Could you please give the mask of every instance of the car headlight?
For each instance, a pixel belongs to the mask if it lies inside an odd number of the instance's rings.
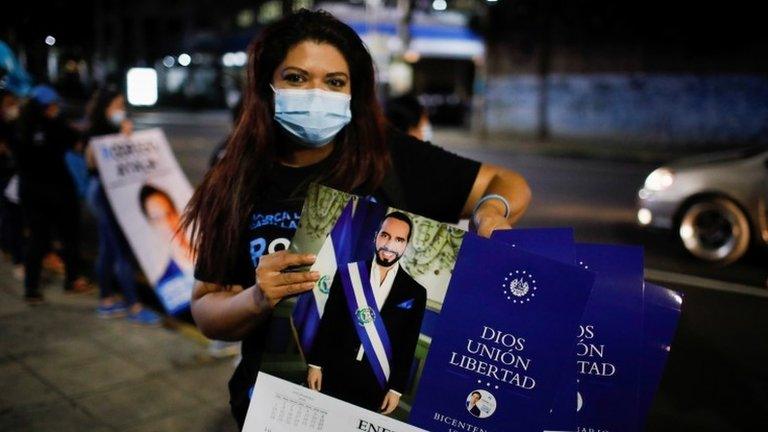
[[[673,184],[674,180],[674,173],[670,169],[662,167],[655,170],[646,178],[645,183],[645,188],[652,191],[660,191],[664,190],[668,188]]]

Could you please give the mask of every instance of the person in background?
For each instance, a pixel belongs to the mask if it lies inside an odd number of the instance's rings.
[[[29,244],[25,259],[25,299],[30,305],[44,300],[39,288],[43,257],[50,248],[53,231],[57,233],[62,245],[65,268],[64,293],[80,293],[90,291],[92,286],[80,274],[80,222],[79,203],[75,186],[65,161],[65,153],[75,146],[80,137],[78,133],[59,116],[61,98],[54,89],[46,85],[40,85],[32,89],[31,99],[22,117],[21,140],[18,150],[18,159],[20,180],[19,191],[25,221],[29,230]]]
[[[390,99],[386,104],[386,116],[391,125],[401,131],[422,141],[431,142],[433,138],[432,126],[429,119],[427,110],[419,101],[417,97],[409,94]]]
[[[131,250],[116,218],[100,181],[92,149],[89,145],[85,150],[89,168],[89,180],[86,195],[86,201],[97,222],[98,239],[98,251],[95,267],[95,271],[100,293],[100,297],[97,315],[103,318],[113,318],[127,316],[131,322],[144,325],[158,325],[161,321],[159,315],[139,303],[137,295],[137,286],[134,276],[135,271],[131,258]],[[88,108],[89,137],[120,133],[128,135],[133,131],[132,122],[127,118],[124,96],[114,89],[101,89],[94,94]],[[121,300],[116,296],[113,282],[117,281],[125,300]]]
[[[13,181],[17,192],[18,181],[15,152],[20,142],[18,119],[20,117],[21,105],[20,98],[13,93],[4,89],[0,89],[0,246],[3,252],[9,256],[14,266],[14,274],[18,277],[23,278],[23,230],[22,213],[17,194],[10,193],[6,195],[6,190]]]

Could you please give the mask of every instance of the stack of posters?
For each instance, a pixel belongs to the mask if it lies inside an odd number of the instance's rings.
[[[571,229],[504,231],[489,240],[439,222],[318,185],[311,186],[299,226],[289,250],[318,256],[311,268],[322,275],[314,289],[280,305],[273,318],[271,344],[255,383],[244,431],[537,431],[639,430],[661,376],[680,310],[680,297],[670,291],[643,284],[642,250],[633,247],[575,244]]]
[[[644,282],[643,277],[643,253],[641,247],[575,243],[572,229],[517,229],[495,233],[492,237],[520,249],[536,253],[563,262],[573,263],[596,273],[596,281],[580,322],[573,355],[575,369],[565,372],[548,421],[544,425],[544,431],[638,431],[643,429],[644,421],[661,377],[679,316],[682,299],[678,293]],[[576,407],[574,412],[574,394]]]

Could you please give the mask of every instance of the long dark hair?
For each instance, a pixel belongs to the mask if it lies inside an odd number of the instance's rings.
[[[335,137],[335,165],[319,180],[330,186],[349,191],[354,189],[371,191],[381,184],[390,161],[385,139],[383,115],[376,99],[373,61],[359,36],[348,26],[326,12],[303,10],[287,16],[266,28],[249,46],[246,85],[244,91],[243,108],[227,146],[227,150],[221,161],[208,172],[190,200],[182,219],[183,229],[189,230],[192,243],[197,252],[198,264],[214,282],[225,281],[228,269],[236,268],[237,249],[243,247],[240,240],[244,226],[255,205],[260,187],[279,158],[278,133],[273,119],[274,111],[273,92],[270,86],[274,72],[292,47],[303,41],[312,41],[331,44],[344,55],[350,70],[352,121]]]
[[[112,124],[107,117],[106,112],[107,109],[114,99],[122,95],[117,89],[112,87],[105,87],[96,91],[93,95],[86,108],[89,126],[88,136],[95,136],[116,133],[120,131],[119,127]]]

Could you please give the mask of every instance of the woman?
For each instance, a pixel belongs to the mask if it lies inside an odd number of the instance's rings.
[[[232,411],[241,428],[258,368],[272,308],[282,299],[311,289],[319,276],[311,272],[282,273],[288,266],[313,264],[315,257],[284,252],[296,227],[309,182],[315,181],[358,194],[371,194],[381,202],[443,221],[456,221],[459,217],[473,215],[479,234],[487,236],[495,229],[507,228],[523,214],[531,196],[525,180],[513,172],[464,159],[386,127],[375,97],[373,62],[356,32],[327,13],[303,10],[266,28],[250,47],[243,111],[222,160],[207,174],[190,201],[183,222],[191,231],[193,245],[197,251],[196,278],[202,282],[193,290],[192,313],[199,328],[208,337],[226,340],[243,340],[242,359],[230,382]],[[388,393],[382,404],[385,414],[394,410],[398,396]]]
[[[90,176],[86,198],[90,208],[97,220],[98,238],[98,252],[95,271],[100,289],[100,297],[97,315],[103,318],[111,318],[127,316],[131,322],[143,325],[157,325],[160,321],[160,317],[137,301],[137,291],[130,249],[112,210],[99,178],[91,146],[86,149]],[[120,133],[127,134],[132,133],[132,122],[126,118],[125,98],[119,92],[109,89],[102,89],[95,94],[89,106],[90,136],[95,136]],[[124,302],[115,295],[113,281],[117,281],[122,291]]]

